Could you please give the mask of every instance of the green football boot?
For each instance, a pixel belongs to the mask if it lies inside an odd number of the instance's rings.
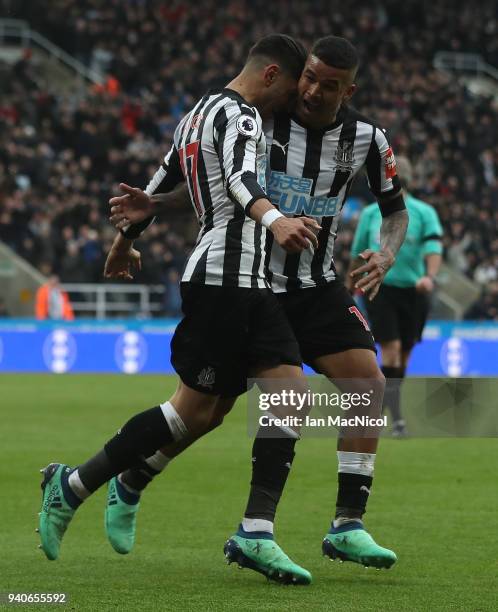
[[[367,567],[371,566],[379,569],[384,568],[389,569],[397,560],[397,556],[393,551],[379,546],[359,522],[348,523],[336,528],[332,527],[329,533],[326,534],[322,544],[322,552],[332,560],[349,561],[361,564]]]
[[[105,528],[108,539],[115,551],[121,554],[128,554],[134,546],[136,529],[136,517],[139,507],[140,496],[130,492],[120,483],[117,477],[113,477],[109,482],[108,487],[108,493],[105,514]]]
[[[68,484],[68,478],[73,469],[63,464],[53,463],[40,471],[44,474],[41,486],[42,490],[42,507],[39,516],[39,526],[38,530],[41,540],[41,548],[49,560],[58,559],[62,538],[77,508],[81,504],[81,500],[77,497]]]
[[[224,546],[224,552],[227,563],[237,562],[240,569],[246,567],[262,574],[269,579],[282,584],[305,585],[312,583],[312,576],[308,571],[294,563],[275,542],[272,535],[266,532],[245,532],[240,525],[238,532],[229,539]]]

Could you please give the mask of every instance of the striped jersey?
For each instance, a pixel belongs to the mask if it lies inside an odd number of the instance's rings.
[[[267,288],[264,269],[264,247],[267,231],[248,216],[249,208],[258,199],[267,197],[264,190],[266,182],[266,144],[260,113],[233,90],[225,89],[206,94],[179,124],[175,132],[173,146],[146,188],[147,195],[171,191],[179,182],[185,180],[201,228],[194,249],[188,258],[181,282],[235,287]],[[151,223],[151,218],[144,223],[133,225],[124,232],[125,237],[135,238]]]
[[[269,166],[269,175],[267,179],[267,194],[272,203],[286,216],[304,216],[314,217],[322,227],[318,235],[318,247],[309,249],[296,254],[289,254],[274,241],[272,234],[268,232],[265,260],[268,280],[273,291],[280,292],[322,285],[335,279],[336,273],[333,257],[334,244],[339,224],[340,213],[356,176],[361,168],[365,167],[370,189],[377,198],[401,190],[396,172],[396,165],[393,153],[383,130],[350,107],[345,106],[340,109],[334,124],[322,129],[305,128],[298,119],[285,114],[277,115],[263,126],[266,134]]]

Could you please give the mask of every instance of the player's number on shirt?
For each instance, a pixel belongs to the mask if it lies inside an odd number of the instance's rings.
[[[357,317],[363,325],[366,330],[366,331],[370,331],[369,325],[363,315],[360,311],[356,306],[353,306],[349,307],[349,312]]]
[[[199,195],[198,176],[198,157],[200,141],[195,141],[187,144],[186,147],[180,149],[179,152],[180,162],[185,179],[189,182],[189,178],[186,165],[186,160],[190,158],[191,160],[191,174],[190,179],[192,186],[194,204],[196,208],[198,215],[202,216],[202,208]]]

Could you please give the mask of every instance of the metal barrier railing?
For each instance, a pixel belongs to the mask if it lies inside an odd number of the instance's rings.
[[[39,33],[31,29],[28,23],[24,20],[10,19],[0,19],[0,45],[4,45],[8,42],[11,43],[15,41],[25,48],[29,48],[35,46],[42,49],[51,56],[69,68],[73,70],[81,77],[95,84],[101,84],[104,80],[104,76],[98,72],[89,68],[66,52],[52,43],[52,42]]]
[[[99,319],[104,319],[118,315],[127,316],[133,315],[146,318],[162,310],[162,300],[164,293],[164,285],[144,285],[140,284],[128,285],[121,284],[63,283],[62,288],[69,293],[72,307],[76,314],[92,315]]]
[[[454,71],[472,73],[476,75],[484,75],[498,81],[498,69],[495,67],[485,62],[483,58],[478,54],[451,52],[439,52],[435,54],[433,62],[434,67],[442,71],[448,72]]]

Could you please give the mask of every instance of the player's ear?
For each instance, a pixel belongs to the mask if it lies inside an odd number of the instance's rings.
[[[280,67],[276,64],[270,64],[265,67],[263,75],[264,81],[267,87],[271,86],[276,80],[280,72]]]
[[[347,89],[345,94],[343,98],[343,102],[345,102],[349,101],[355,92],[357,88],[357,85],[353,83]]]

